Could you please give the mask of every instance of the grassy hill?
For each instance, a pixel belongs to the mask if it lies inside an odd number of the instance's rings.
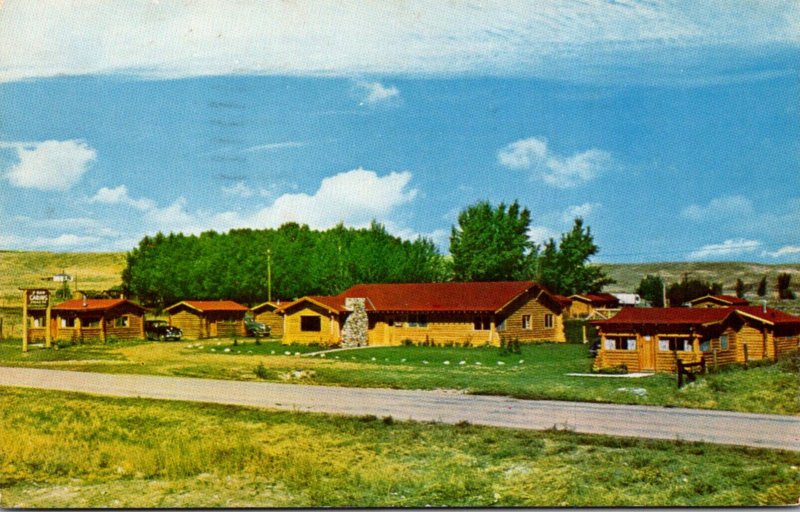
[[[55,290],[61,284],[52,281],[52,276],[62,272],[77,277],[77,288],[84,290],[105,290],[121,284],[121,273],[125,265],[125,253],[63,253],[16,251],[0,251],[0,307],[21,307],[21,293],[18,288],[42,287]],[[74,282],[69,284],[74,290]]]
[[[659,276],[669,284],[682,280],[684,273],[688,273],[688,278],[721,283],[726,293],[732,294],[735,288],[736,279],[740,277],[746,286],[750,285],[754,291],[759,281],[766,275],[768,286],[768,295],[775,291],[778,273],[788,273],[792,275],[792,289],[800,296],[800,264],[786,264],[772,265],[743,262],[680,262],[676,263],[609,264],[599,264],[616,283],[607,287],[605,291],[614,292],[632,292],[637,288],[642,278],[649,274]]]

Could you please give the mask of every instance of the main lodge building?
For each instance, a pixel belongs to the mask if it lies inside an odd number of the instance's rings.
[[[398,345],[409,341],[417,344],[425,342],[479,345],[488,344],[499,345],[501,337],[523,341],[547,340],[565,342],[562,311],[564,306],[562,301],[537,283],[529,281],[510,282],[458,282],[436,283],[374,284],[356,285],[336,296],[307,296],[282,306],[276,311],[284,316],[284,342],[339,344],[342,340],[342,332],[347,318],[353,311],[353,304],[363,302],[367,318],[367,345]]]

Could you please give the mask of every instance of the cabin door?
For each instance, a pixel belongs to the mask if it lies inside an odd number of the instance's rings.
[[[640,369],[643,371],[655,371],[656,361],[656,353],[655,346],[657,342],[655,336],[642,336],[639,338],[640,348],[639,352],[640,358]]]

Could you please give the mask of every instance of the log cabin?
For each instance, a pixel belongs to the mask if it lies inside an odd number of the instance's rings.
[[[415,283],[356,285],[336,296],[308,296],[283,306],[276,311],[284,316],[284,342],[317,343],[324,345],[339,344],[354,300],[363,301],[367,319],[366,344],[371,345],[398,345],[406,343],[424,343],[468,345],[500,344],[501,337],[507,340],[564,342],[563,305],[546,289],[534,282],[519,282]]]
[[[283,334],[283,324],[284,320],[282,316],[275,311],[281,306],[280,301],[276,302],[267,301],[251,308],[250,312],[251,312],[255,321],[263,323],[270,328],[270,335],[276,337],[281,337]]]
[[[144,339],[144,318],[145,308],[126,299],[71,299],[52,308],[51,335],[54,340],[97,341],[104,342],[112,338],[121,340]],[[45,337],[44,322],[36,316],[32,316],[33,325],[29,332],[29,337],[33,340]]]
[[[689,301],[690,307],[706,307],[704,308],[719,307],[748,306],[751,304],[745,299],[734,296],[717,294],[719,295],[706,295]]]
[[[764,359],[774,360],[782,354],[798,349],[800,342],[800,318],[777,310],[755,306],[742,306],[723,308],[625,308],[612,318],[592,322],[598,329],[601,340],[594,366],[598,369],[619,367],[623,365],[630,371],[676,372],[678,359],[685,363],[695,363],[705,358],[706,363],[722,365]]]
[[[575,294],[567,298],[571,300],[567,315],[570,318],[583,318],[590,317],[608,310],[615,310],[620,307],[620,300],[615,296],[608,293],[598,293],[594,294]]]
[[[230,300],[207,301],[187,300],[175,304],[165,309],[169,316],[170,325],[180,328],[183,332],[184,339],[197,339],[225,337],[245,336],[245,329],[244,320],[245,314],[249,311],[247,307]]]

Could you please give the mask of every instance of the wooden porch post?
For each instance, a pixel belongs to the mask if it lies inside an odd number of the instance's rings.
[[[46,348],[51,348],[52,342],[52,338],[51,319],[52,315],[50,302],[48,299],[48,304],[46,309],[45,324],[45,344]]]

